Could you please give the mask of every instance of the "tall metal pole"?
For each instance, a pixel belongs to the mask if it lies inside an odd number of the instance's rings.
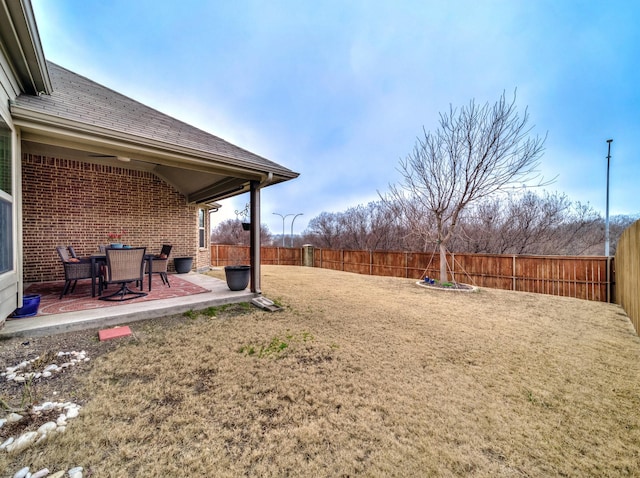
[[[303,215],[303,213],[297,213],[292,220],[291,225],[291,247],[293,247],[293,241],[294,243],[293,236],[293,228],[294,222],[297,217],[301,215]]]
[[[606,204],[605,227],[605,256],[609,258],[610,252],[610,244],[609,221],[609,178],[610,162],[611,154],[610,156],[611,147],[611,143],[614,139],[607,139],[608,147],[607,163],[606,186]]]
[[[285,218],[289,216],[293,215],[293,213],[284,215],[274,212],[273,214],[277,215],[281,217],[282,217],[283,222],[282,237],[282,246],[285,247]]]

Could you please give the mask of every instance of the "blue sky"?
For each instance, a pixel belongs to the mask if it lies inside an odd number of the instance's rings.
[[[179,2],[155,0],[32,0],[46,58],[64,67],[300,173],[300,178],[262,190],[262,220],[273,233],[282,233],[283,219],[275,214],[305,214],[295,219],[294,232],[299,233],[322,211],[336,212],[377,199],[397,177],[398,160],[406,157],[423,129],[436,130],[439,113],[471,101],[493,103],[504,90],[509,96],[516,88],[519,111],[527,107],[535,133],[548,136],[540,170],[546,178],[559,177],[547,190],[565,193],[573,200],[589,204],[605,215],[607,139],[613,138],[610,183],[610,214],[640,214],[640,2],[625,0],[527,0],[378,1],[372,0],[246,0],[232,1],[184,0]],[[225,201],[216,219],[233,218],[248,200],[247,196]],[[290,216],[284,225],[290,233]]]

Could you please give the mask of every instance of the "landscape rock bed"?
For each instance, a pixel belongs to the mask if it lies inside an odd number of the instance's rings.
[[[2,377],[8,381],[12,380],[17,383],[23,383],[33,379],[46,378],[50,377],[55,373],[59,373],[64,369],[82,362],[87,362],[90,360],[85,351],[78,352],[74,351],[68,352],[59,352],[53,356],[50,354],[42,356],[38,356],[33,359],[20,362],[18,365],[7,367],[4,372],[0,373],[0,377]],[[44,366],[41,371],[33,371],[38,368],[38,365]],[[63,362],[59,365],[55,361]]]
[[[51,437],[66,431],[68,420],[75,418],[79,415],[80,405],[72,402],[58,402],[46,401],[41,404],[28,407],[24,412],[19,413],[10,409],[6,417],[0,419],[0,436],[3,440],[0,444],[0,451],[12,454],[18,454],[30,447],[44,442]],[[49,352],[31,359],[22,361],[16,365],[7,367],[0,375],[4,380],[25,386],[30,386],[34,380],[46,379],[62,372],[66,369],[81,363],[90,362],[85,350],[78,352],[74,351],[53,353]],[[66,473],[68,477],[83,478],[83,467],[75,467],[69,470],[63,470],[56,472],[52,475],[47,467],[31,473],[29,466],[22,468],[13,474],[13,478],[29,478],[62,477]]]
[[[52,423],[56,426],[57,432],[47,431],[49,438],[69,430],[62,425],[61,415],[65,415],[67,424],[75,417],[82,407],[91,397],[86,396],[79,380],[88,370],[95,359],[135,339],[130,337],[112,341],[98,341],[96,329],[38,337],[16,337],[0,340],[0,362],[3,368],[0,377],[0,445],[0,457],[4,457],[4,465],[0,464],[0,476],[14,478],[81,478],[92,475],[92,469],[71,463],[66,466],[53,466],[46,464],[33,469],[20,459],[31,448],[35,448],[34,443],[20,452],[7,450],[11,441],[15,444],[19,437],[31,432],[37,432],[44,425],[43,431],[53,428]],[[181,319],[177,316],[155,319],[159,323],[170,323]],[[17,421],[8,422],[8,416],[13,413],[23,418],[12,417]],[[38,446],[46,446],[43,438]]]

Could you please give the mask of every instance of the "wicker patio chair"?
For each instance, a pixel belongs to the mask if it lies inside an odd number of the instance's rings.
[[[59,299],[62,299],[64,295],[74,292],[78,280],[83,279],[91,279],[91,261],[87,259],[83,259],[77,258],[75,252],[71,246],[57,246],[56,248],[63,265],[65,276],[65,283]]]
[[[164,284],[170,287],[169,279],[167,274],[168,258],[172,249],[172,245],[166,245],[166,244],[162,246],[160,254],[153,257],[152,266],[152,273],[156,273],[159,274]],[[146,273],[149,273],[148,270],[145,270]],[[146,262],[145,267],[146,269]]]
[[[137,248],[116,249],[108,248],[105,250],[107,263],[106,272],[106,284],[120,284],[120,289],[109,295],[100,297],[100,300],[119,301],[124,301],[148,295],[142,291],[142,286],[144,275],[144,257],[146,250],[145,246]],[[132,290],[128,287],[128,283],[140,281],[140,292]]]

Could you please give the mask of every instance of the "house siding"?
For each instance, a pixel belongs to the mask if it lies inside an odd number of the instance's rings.
[[[11,239],[12,245],[13,264],[10,270],[0,273],[0,329],[4,326],[5,320],[16,308],[22,305],[22,292],[20,286],[20,273],[19,264],[17,259],[20,246],[18,239],[19,203],[20,194],[16,184],[18,176],[18,161],[19,157],[17,150],[19,146],[16,134],[12,132],[13,136],[12,144],[11,173],[13,188],[10,195],[12,218],[10,228],[0,230],[0,233],[4,239],[8,234]],[[0,118],[14,131],[13,123],[8,106],[10,101],[14,100],[17,95],[18,90],[16,78],[12,74],[8,60],[0,50]]]
[[[55,247],[59,245],[73,245],[78,255],[86,256],[98,250],[98,245],[109,243],[108,233],[126,231],[121,242],[136,246],[146,246],[149,252],[159,252],[162,244],[173,244],[171,257],[186,256],[194,257],[193,270],[209,264],[209,256],[198,249],[197,206],[187,204],[185,197],[161,179],[149,172],[67,159],[25,154],[22,165],[24,262],[24,279],[25,283],[64,279],[64,274]],[[174,268],[171,260],[168,267]]]

